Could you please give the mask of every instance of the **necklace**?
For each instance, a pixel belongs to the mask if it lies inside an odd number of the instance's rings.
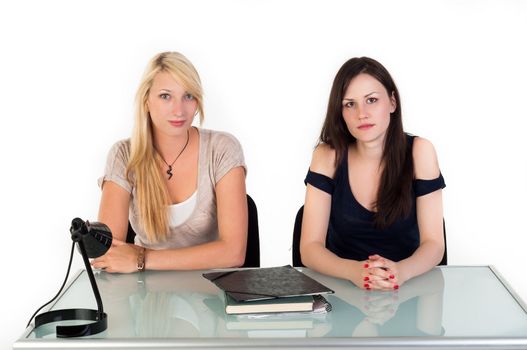
[[[171,164],[168,164],[162,156],[161,157],[161,158],[168,167],[168,169],[166,172],[168,175],[168,180],[170,180],[173,175],[172,171],[172,167],[177,160],[181,155],[186,148],[189,142],[189,130],[187,130],[187,137],[186,142],[184,146],[175,159]]]

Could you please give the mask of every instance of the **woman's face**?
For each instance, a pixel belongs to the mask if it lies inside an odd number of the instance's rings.
[[[186,135],[188,128],[190,128],[197,110],[197,100],[176,81],[169,72],[160,72],[154,77],[152,86],[147,99],[147,106],[154,128],[154,134],[160,133],[169,136],[177,136]]]
[[[342,102],[342,114],[349,131],[357,140],[362,142],[383,141],[390,122],[390,113],[394,112],[396,108],[396,102],[394,97],[390,95],[382,84],[376,79],[370,75],[362,73],[358,75],[350,81],[349,85],[346,90]]]

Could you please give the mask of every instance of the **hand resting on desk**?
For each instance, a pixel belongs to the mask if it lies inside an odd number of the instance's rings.
[[[111,247],[106,254],[93,260],[91,264],[94,268],[103,269],[108,272],[129,273],[137,271],[137,259],[138,253],[141,247],[114,239]]]

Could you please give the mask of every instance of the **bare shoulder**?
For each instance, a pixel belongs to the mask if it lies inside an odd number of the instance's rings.
[[[333,178],[335,171],[335,165],[336,151],[327,144],[319,144],[314,150],[310,167],[311,171]]]
[[[413,143],[413,149],[412,151],[414,163],[415,177],[418,179],[434,179],[438,177],[440,172],[439,167],[437,155],[434,147],[432,143],[428,140],[424,138],[420,137],[415,137]]]

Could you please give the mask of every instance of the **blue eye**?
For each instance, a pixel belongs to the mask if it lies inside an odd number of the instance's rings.
[[[188,101],[193,100],[194,100],[194,96],[192,94],[188,93],[187,92],[184,96],[185,101],[186,100],[190,100]]]
[[[371,97],[369,98],[365,101],[369,104],[376,103],[374,102],[378,101],[378,99],[374,97]]]
[[[160,98],[164,100],[166,100],[170,99],[170,95],[166,93],[163,93],[159,95]]]

